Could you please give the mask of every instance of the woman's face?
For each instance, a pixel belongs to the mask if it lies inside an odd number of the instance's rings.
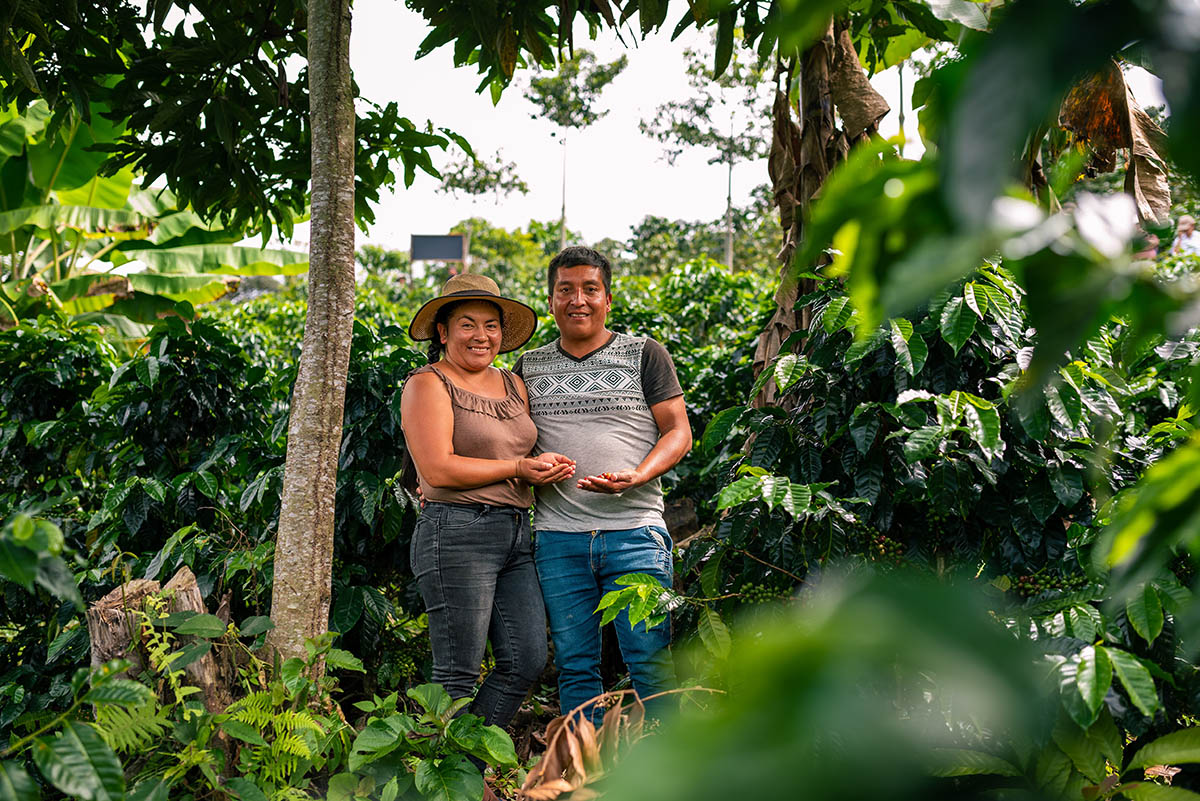
[[[499,352],[502,335],[502,327],[500,311],[496,305],[486,301],[471,301],[460,304],[453,309],[445,324],[438,324],[438,335],[445,348],[445,357],[459,367],[468,371],[480,371],[490,366]]]
[[[1178,225],[1179,231],[1185,234],[1191,234],[1195,228],[1195,224],[1193,220],[1186,218],[1180,220]]]

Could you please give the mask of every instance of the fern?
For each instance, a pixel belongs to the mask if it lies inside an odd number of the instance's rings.
[[[198,689],[184,686],[180,678],[185,674],[182,669],[171,669],[170,665],[180,656],[175,649],[175,636],[165,630],[156,630],[154,623],[167,615],[168,599],[158,595],[150,595],[144,600],[146,611],[140,613],[140,631],[142,641],[147,650],[150,667],[163,676],[174,697],[174,703],[184,709],[184,718],[189,719],[199,711],[186,708],[184,699]]]
[[[226,710],[236,720],[263,730],[273,723],[276,715],[276,704],[272,691],[266,690],[251,693],[236,701]]]
[[[295,733],[286,733],[277,737],[272,744],[271,752],[273,756],[291,755],[307,759],[311,757],[311,752],[301,736]]]
[[[111,748],[120,753],[128,753],[144,750],[159,739],[163,731],[170,725],[167,715],[167,710],[159,706],[155,698],[143,704],[128,708],[115,705],[98,706],[96,710],[96,722],[101,735]]]
[[[324,729],[314,717],[306,711],[300,710],[282,710],[275,716],[274,723],[276,731],[293,731],[306,729],[324,733]]]
[[[282,746],[278,740],[272,744],[271,753],[261,766],[262,775],[271,782],[279,784],[288,784],[291,777],[300,771],[301,759],[299,755],[285,751],[286,745]]]
[[[253,692],[236,701],[226,710],[232,719],[256,728],[270,741],[268,746],[242,746],[241,754],[246,772],[256,774],[263,782],[278,786],[288,786],[300,781],[312,767],[314,758],[322,758],[323,742],[327,735],[325,725],[306,709],[295,710],[285,707],[291,700],[273,689]]]
[[[271,795],[271,801],[311,801],[312,797],[309,793],[300,788],[288,786],[283,786]]]

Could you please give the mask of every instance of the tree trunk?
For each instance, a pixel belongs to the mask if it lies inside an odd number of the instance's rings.
[[[760,336],[754,359],[756,372],[766,368],[779,353],[784,342],[796,331],[807,327],[811,315],[807,308],[795,310],[795,303],[801,292],[810,291],[808,278],[799,284],[792,277],[792,260],[803,235],[803,216],[816,192],[832,169],[836,131],[830,81],[834,51],[832,26],[826,34],[803,52],[800,58],[800,125],[798,129],[792,121],[790,105],[781,92],[773,107],[774,129],[772,152],[769,164],[784,233],[783,245],[778,256],[781,262],[779,287],[775,296],[777,310]],[[757,406],[772,404],[776,399],[774,382],[768,382],[753,403]]]
[[[350,15],[349,0],[311,0],[308,10],[308,68],[312,138],[311,232],[308,307],[300,363],[292,399],[281,507],[275,555],[271,616],[276,625],[269,640],[284,658],[305,657],[304,640],[327,632],[331,590],[335,492],[354,311],[354,122],[349,61]]]
[[[803,218],[832,169],[846,157],[851,146],[874,135],[879,120],[890,110],[881,96],[871,87],[845,28],[835,32],[832,23],[823,36],[800,55],[800,126],[792,122],[790,103],[780,90],[773,108],[773,142],[768,166],[785,237],[780,252],[780,282],[775,298],[778,308],[760,337],[754,359],[756,373],[768,367],[794,332],[808,329],[812,312],[810,305],[795,309],[796,299],[816,289],[813,279],[796,280],[793,257],[803,235]],[[756,407],[776,403],[775,383],[769,381],[753,402]],[[835,104],[843,119],[845,130],[836,128]]]

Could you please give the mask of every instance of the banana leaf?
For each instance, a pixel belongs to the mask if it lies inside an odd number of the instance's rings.
[[[0,111],[0,162],[9,157],[21,155],[27,142],[44,129],[50,117],[48,105],[43,101],[36,101],[23,112],[19,111],[15,103]]]
[[[211,302],[237,289],[240,282],[240,277],[227,275],[168,275],[146,272],[127,275],[128,280],[137,293],[150,294],[166,298],[174,302],[187,301],[195,305]]]
[[[117,315],[138,323],[153,324],[170,315],[176,314],[175,307],[176,302],[166,297],[136,291],[129,297],[121,299],[110,306],[106,311],[109,316]]]
[[[160,297],[172,304],[183,300],[198,305],[218,299],[235,290],[241,280],[237,277],[212,275],[165,275],[145,272],[126,275],[114,275],[107,273],[93,273],[64,280],[50,285],[66,313],[76,315],[107,310],[111,313],[113,306],[136,295],[151,295]],[[148,302],[131,305],[141,313]],[[155,314],[159,309],[159,303],[153,306]]]
[[[189,209],[160,216],[158,226],[144,245],[176,247],[209,244],[233,244],[245,237],[240,231],[226,229],[218,222],[209,223]]]
[[[226,244],[206,244],[156,249],[140,248],[121,251],[124,261],[135,259],[144,264],[155,272],[166,274],[192,274],[203,273],[251,276],[264,275],[302,275],[308,270],[308,257],[306,253],[276,249],[264,249]],[[114,263],[119,263],[115,256]]]
[[[0,212],[0,234],[6,234],[27,225],[33,225],[46,231],[60,224],[89,237],[105,237],[118,238],[149,234],[150,220],[135,212],[118,209],[48,204],[37,206],[31,206]]]
[[[49,286],[63,305],[63,310],[69,314],[78,314],[101,310],[110,306],[120,297],[128,296],[132,291],[132,287],[127,277],[105,273],[90,273],[59,281]]]
[[[131,190],[129,198],[129,205],[136,211],[146,216],[153,217],[160,217],[175,211],[179,205],[176,196],[168,189],[164,187],[136,187]]]
[[[58,191],[74,189],[85,186],[96,176],[100,167],[107,158],[109,153],[90,149],[93,145],[113,142],[125,129],[124,123],[115,124],[102,115],[108,110],[99,104],[92,104],[91,124],[80,122],[72,127],[65,127],[53,138],[29,146],[26,151],[30,161],[32,181],[35,185],[44,190],[50,189]]]
[[[89,182],[80,188],[55,192],[59,204],[70,206],[86,206],[110,209],[122,209],[126,207],[133,183],[134,175],[132,168],[126,167],[111,176],[96,176]]]
[[[95,312],[78,315],[74,318],[76,322],[96,324],[109,331],[117,333],[114,339],[125,342],[127,351],[131,354],[136,350],[136,346],[143,342],[149,334],[152,326],[149,324],[136,322],[122,315],[103,312]]]

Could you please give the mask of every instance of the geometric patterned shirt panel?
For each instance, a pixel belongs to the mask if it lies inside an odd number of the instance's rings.
[[[523,369],[532,404],[536,403],[536,414],[555,417],[590,413],[648,411],[641,382],[641,355],[646,339],[618,334],[609,344],[580,361],[561,352],[556,343],[524,354]]]
[[[534,527],[538,530],[574,531],[617,530],[649,525],[664,526],[661,482],[657,479],[616,496],[576,489],[577,478],[637,467],[658,441],[659,429],[643,392],[642,355],[647,339],[616,333],[607,345],[579,360],[563,352],[557,342],[524,353],[520,361],[520,372],[527,386],[532,418],[538,429],[537,452],[560,452],[576,461],[575,479],[536,488]]]

